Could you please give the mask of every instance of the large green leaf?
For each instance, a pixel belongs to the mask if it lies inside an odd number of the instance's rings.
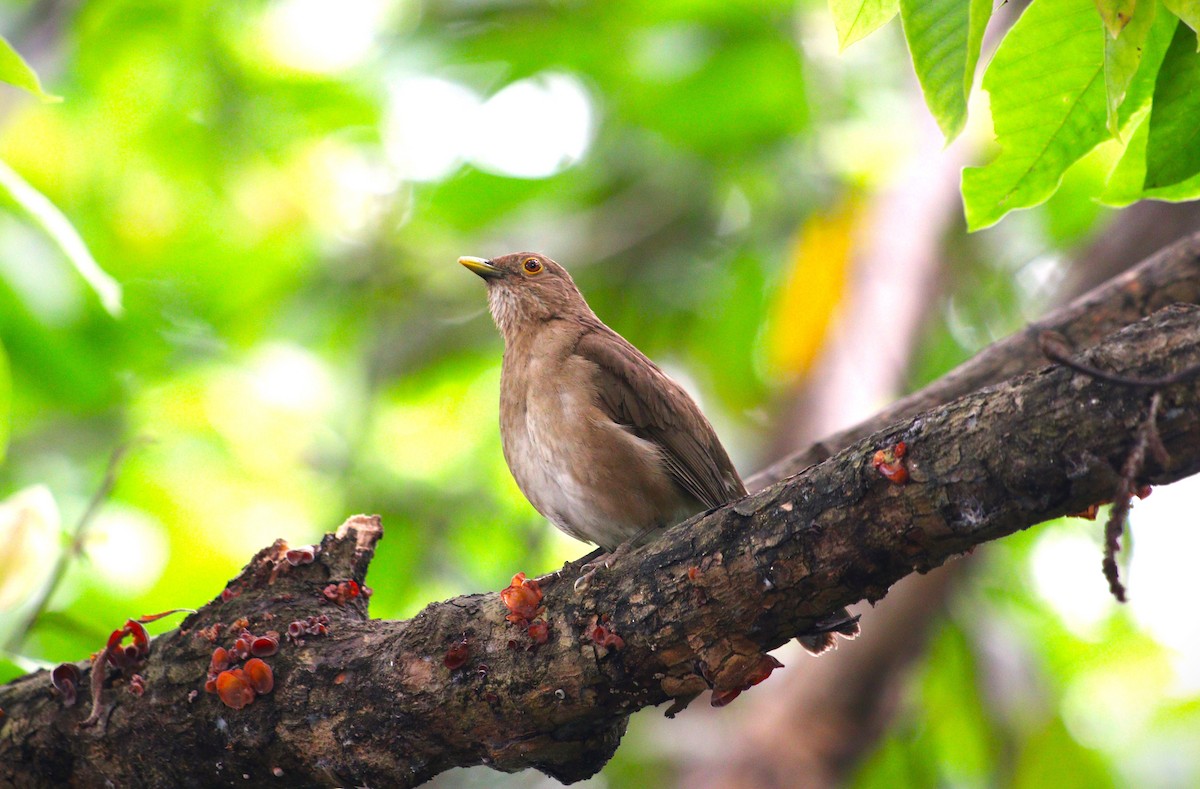
[[[895,16],[899,8],[899,0],[830,0],[830,6],[839,38],[839,48],[844,49],[872,32],[889,21]]]
[[[1105,38],[1104,69],[1107,103],[1107,126],[1110,133],[1116,137],[1119,133],[1119,118],[1118,109],[1126,97],[1128,89],[1141,62],[1145,43],[1154,20],[1157,3],[1153,0],[1144,0],[1134,8],[1133,15],[1119,35]]]
[[[1149,120],[1149,132],[1146,156],[1145,188],[1150,189],[1168,186],[1181,182],[1200,172],[1200,57],[1193,48],[1193,35],[1183,26],[1179,24],[1159,70]]]
[[[6,163],[0,160],[0,192],[6,195],[27,212],[30,218],[57,244],[81,276],[93,289],[108,312],[115,316],[121,313],[121,289],[119,284],[99,266],[70,221],[48,198],[30,184]]]
[[[985,75],[982,86],[990,93],[994,127],[1002,152],[989,165],[964,169],[962,189],[968,225],[973,231],[990,226],[1012,210],[1038,205],[1053,193],[1066,169],[1106,137],[1105,122],[1106,113],[1103,71],[1103,26],[1090,0],[1035,0],[1004,39]]]
[[[1117,37],[1131,20],[1139,3],[1135,0],[1095,0],[1095,4],[1101,16],[1108,31],[1113,38]],[[1153,0],[1143,0],[1142,6],[1149,4]]]
[[[1160,188],[1144,189],[1146,154],[1149,126],[1145,119],[1149,112],[1142,112],[1139,124],[1130,136],[1124,152],[1110,175],[1105,189],[1098,199],[1104,204],[1116,207],[1121,207],[1146,198],[1172,202],[1181,202],[1200,198],[1200,173],[1181,182]]]
[[[1200,33],[1200,0],[1163,0],[1165,7],[1177,16],[1195,32]]]
[[[36,96],[44,101],[53,102],[61,101],[62,98],[45,92],[36,73],[4,37],[0,37],[0,80],[7,82]]]
[[[972,88],[983,37],[992,9],[991,0],[901,0],[900,11],[904,32],[926,102],[948,142],[961,132],[967,116],[967,101]]]

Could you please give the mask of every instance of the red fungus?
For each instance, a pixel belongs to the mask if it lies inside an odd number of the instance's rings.
[[[315,558],[316,550],[315,546],[310,545],[288,550],[285,555],[285,559],[290,565],[295,566],[303,565],[312,563]]]
[[[341,606],[345,605],[347,601],[358,596],[362,592],[357,582],[351,580],[329,584],[321,591],[325,598]]]
[[[248,680],[244,671],[240,669],[233,669],[221,672],[216,679],[215,685],[217,694],[225,705],[234,709],[241,709],[254,701],[255,691]]]
[[[594,626],[589,634],[594,643],[601,647],[619,650],[623,648],[625,644],[622,638],[603,624],[598,624]]]
[[[64,706],[70,707],[74,705],[77,699],[77,690],[82,676],[77,666],[71,663],[62,663],[51,672],[51,679],[52,685],[62,696]]]
[[[889,449],[879,450],[873,456],[872,465],[878,472],[894,484],[901,485],[906,483],[909,478],[908,470],[903,459],[907,453],[906,443],[901,441]]]
[[[224,648],[219,646],[214,649],[210,664],[210,671],[216,673],[223,671],[229,667],[231,660],[230,653]]]
[[[545,644],[548,640],[548,623],[544,620],[538,620],[530,623],[527,631],[534,644],[538,645]]]
[[[257,694],[264,695],[271,692],[273,688],[273,673],[271,669],[265,662],[258,658],[252,658],[245,663],[243,671],[251,686]]]
[[[273,655],[278,651],[278,642],[279,638],[278,633],[272,631],[265,635],[256,638],[251,642],[250,653],[256,657],[265,657]]]
[[[468,640],[464,637],[461,641],[457,642],[450,647],[443,659],[444,666],[452,672],[462,667],[467,662],[469,655],[469,649]]]
[[[759,684],[768,678],[776,668],[782,668],[783,664],[774,657],[768,654],[763,654],[756,665],[747,675],[748,687]]]
[[[542,600],[543,594],[536,580],[528,579],[522,571],[513,576],[509,587],[500,591],[501,600],[510,612],[505,618],[509,621],[515,623],[528,622],[541,613],[540,601]]]

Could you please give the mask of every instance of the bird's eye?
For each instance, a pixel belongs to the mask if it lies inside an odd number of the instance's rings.
[[[535,258],[530,257],[523,262],[523,269],[527,274],[534,275],[541,273],[543,270],[543,264]]]

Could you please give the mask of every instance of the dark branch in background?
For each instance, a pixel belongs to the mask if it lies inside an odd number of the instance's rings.
[[[587,595],[576,596],[565,582],[516,603],[532,606],[516,621],[495,592],[433,604],[408,622],[367,621],[365,597],[338,591],[359,588],[379,534],[371,519],[351,519],[341,538],[327,537],[311,564],[292,564],[278,544],[262,551],[224,593],[176,630],[152,641],[133,696],[115,675],[102,678],[107,716],[93,729],[79,730],[85,711],[61,704],[42,671],[0,689],[0,784],[236,785],[285,779],[289,785],[414,785],[452,767],[484,763],[505,771],[533,767],[568,781],[597,771],[616,749],[630,712],[672,699],[682,702],[709,688],[724,702],[770,672],[766,653],[849,602],[880,599],[897,578],[934,567],[974,545],[1113,497],[1146,414],[1145,394],[1054,367],[1027,374],[891,425],[802,474],[671,530],[596,577]],[[1082,356],[1121,375],[1160,376],[1200,361],[1200,307],[1176,305],[1118,332]],[[275,688],[234,710],[203,689],[219,646],[227,650],[241,632],[285,631],[301,627],[268,658]],[[1156,430],[1170,456],[1164,465],[1151,456],[1136,483],[1164,484],[1200,471],[1200,383],[1189,381],[1163,389]],[[871,467],[873,455],[904,442],[908,484],[891,483]],[[1173,265],[1177,281],[1197,281],[1195,252],[1188,261],[1164,256],[1145,264],[1142,283]],[[1132,278],[1110,294],[1120,302],[1153,303]],[[317,631],[305,624],[315,615],[328,618]],[[1087,335],[1080,315],[1074,342]],[[1159,290],[1177,292],[1161,279]]]

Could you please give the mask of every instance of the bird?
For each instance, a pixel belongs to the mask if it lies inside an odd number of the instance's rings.
[[[602,562],[591,563],[575,587],[582,590],[599,567],[607,567],[622,553],[695,514],[720,507],[747,495],[746,487],[707,418],[689,394],[637,348],[597,318],[564,266],[537,252],[518,252],[491,258],[460,256],[459,263],[486,281],[489,310],[504,341],[500,389],[500,431],[504,458],[520,490],[538,512],[569,536],[598,545],[607,554]]]

